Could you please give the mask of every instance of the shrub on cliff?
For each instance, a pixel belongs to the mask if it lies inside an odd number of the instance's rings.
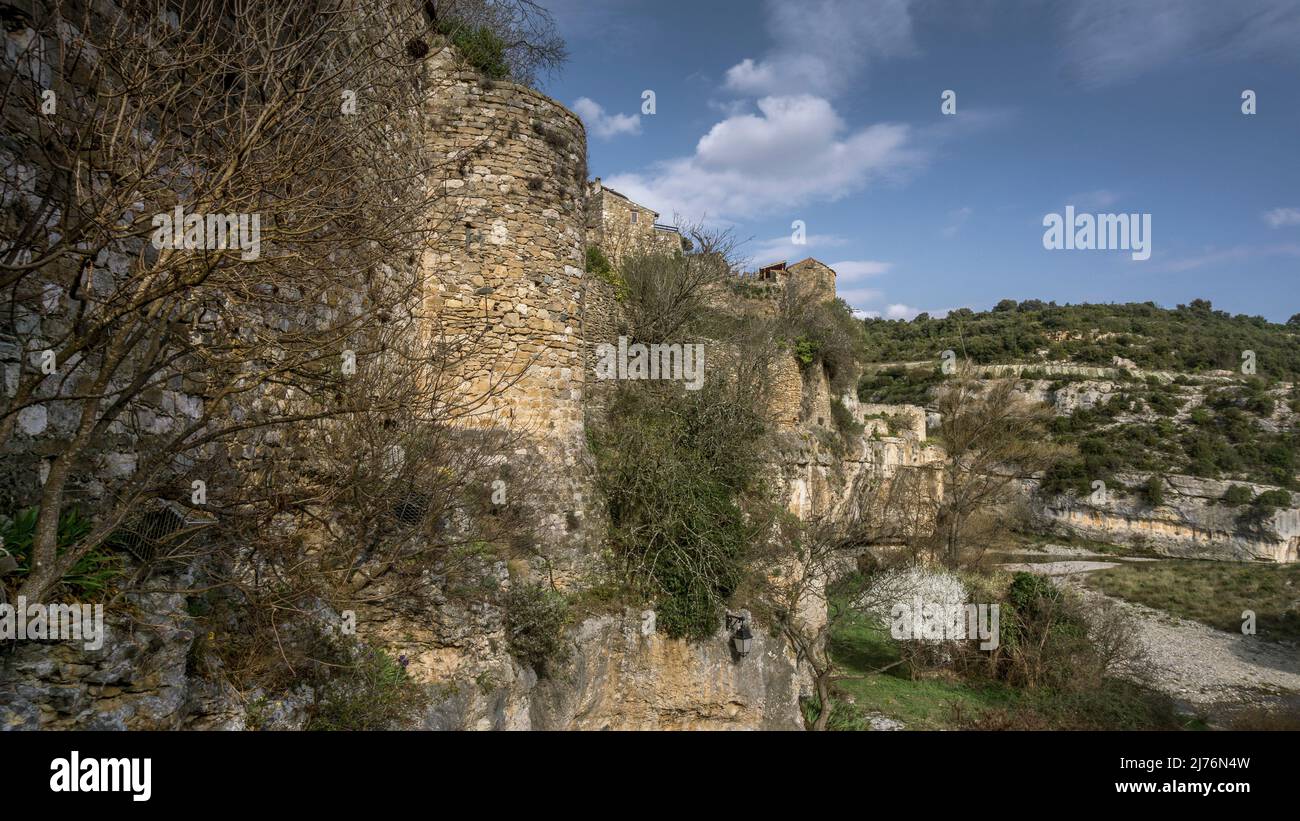
[[[628,285],[622,276],[614,267],[603,250],[599,246],[589,245],[585,253],[585,271],[611,286],[614,290],[615,298],[620,302],[624,302],[628,296]]]
[[[618,381],[603,414],[588,421],[588,434],[610,520],[610,570],[615,582],[635,598],[656,608],[658,626],[671,637],[704,638],[721,627],[722,608],[746,575],[751,550],[759,541],[770,511],[765,494],[763,444],[770,383],[769,368],[777,353],[770,326],[762,322],[722,322],[712,309],[713,297],[734,267],[735,239],[729,234],[686,224],[681,232],[690,239],[690,252],[634,250],[619,257],[618,271],[628,285],[624,309],[632,341],[645,344],[684,343],[701,338],[708,356],[703,385],[694,391],[672,381]]]
[[[442,26],[440,33],[446,34],[467,62],[487,77],[494,79],[504,79],[510,76],[510,68],[506,61],[505,52],[506,44],[494,31],[486,26],[475,27],[453,24]]]
[[[865,425],[856,419],[853,414],[843,403],[840,398],[836,397],[831,402],[831,410],[832,418],[839,433],[848,440],[862,433]]]
[[[860,371],[864,355],[862,324],[853,318],[847,303],[840,299],[816,301],[803,289],[792,287],[785,290],[780,298],[777,335],[786,340],[802,367],[807,368],[819,364],[830,382],[833,394],[841,394],[853,387]]]
[[[1241,485],[1231,485],[1224,494],[1223,501],[1226,505],[1235,507],[1245,504],[1249,504],[1253,498],[1253,493],[1249,487]]]
[[[510,653],[522,663],[531,666],[540,677],[548,674],[549,668],[568,659],[568,649],[563,633],[568,617],[568,604],[563,594],[536,584],[518,583],[511,586],[505,600],[506,635]]]
[[[697,330],[705,318],[714,290],[723,284],[733,267],[736,241],[730,233],[686,224],[679,227],[683,236],[690,238],[694,251],[688,252],[635,248],[619,257],[618,272],[626,284],[627,294],[625,309],[634,341],[648,344],[684,342],[683,336]]]
[[[1291,507],[1292,503],[1292,497],[1288,491],[1279,489],[1274,489],[1262,493],[1255,499],[1254,504],[1262,508],[1271,510],[1277,508],[1284,508]]]
[[[689,392],[646,382],[621,385],[603,421],[591,427],[591,441],[599,469],[598,479],[610,513],[614,571],[624,585],[653,602],[658,612],[658,624],[672,637],[702,638],[713,634],[719,626],[722,605],[740,584],[747,553],[763,527],[745,515],[746,500],[761,496],[761,457],[757,446],[764,430],[761,416],[743,390],[711,374],[702,390]]]
[[[562,63],[567,55],[565,44],[559,35],[551,15],[545,8],[531,0],[440,0],[436,4],[428,3],[425,10],[433,30],[450,40],[468,63],[491,79],[509,79],[535,86],[539,74],[552,70]]]
[[[320,697],[305,728],[309,730],[375,730],[398,729],[417,720],[427,702],[425,688],[408,677],[405,666],[378,648],[359,648],[353,651],[356,657],[348,661],[320,689]]]
[[[1164,502],[1164,479],[1156,474],[1148,478],[1143,488],[1143,495],[1146,502],[1149,506],[1154,507],[1161,506]]]

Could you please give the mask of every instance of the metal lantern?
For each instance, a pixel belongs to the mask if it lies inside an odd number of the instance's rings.
[[[747,656],[751,650],[753,639],[753,634],[748,625],[748,621],[742,621],[739,627],[736,631],[733,637],[733,643],[737,653],[741,656]]]

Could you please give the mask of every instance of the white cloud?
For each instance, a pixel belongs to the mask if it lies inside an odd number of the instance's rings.
[[[752,111],[752,102],[746,99],[719,100],[711,99],[707,101],[708,107],[718,112],[723,116],[728,118],[741,115]]]
[[[880,302],[884,297],[883,292],[875,289],[856,287],[844,287],[843,283],[837,283],[837,296],[851,306],[869,305]]]
[[[800,94],[832,95],[847,89],[872,59],[904,56],[913,53],[911,0],[804,0],[769,0],[764,4],[767,27],[777,45],[767,54],[757,59],[746,58],[726,71],[725,88],[738,93],[756,96]]]
[[[966,206],[949,212],[947,225],[942,230],[942,234],[948,238],[952,238],[957,234],[973,213],[973,208]]]
[[[1207,55],[1225,60],[1270,57],[1295,59],[1295,43],[1300,37],[1300,5],[1269,0],[1146,0],[1136,3],[1131,0],[1075,0],[1065,21],[1066,71],[1084,86],[1098,87],[1128,80],[1188,57]]]
[[[865,281],[887,273],[893,268],[893,263],[884,261],[870,260],[843,260],[829,264],[836,272],[836,287],[837,295],[851,306],[856,308],[879,303],[884,299],[884,294],[877,289],[866,287]]]
[[[1264,220],[1273,228],[1285,226],[1300,225],[1300,208],[1294,208],[1282,207],[1266,212],[1263,216]]]
[[[831,268],[835,270],[840,281],[862,279],[886,273],[893,267],[893,263],[881,261],[865,260],[846,260],[830,264]]]
[[[888,319],[905,319],[910,320],[922,312],[921,309],[901,303],[897,303],[888,305],[884,313],[884,317]]]
[[[923,152],[911,146],[909,126],[889,123],[876,124],[851,132],[826,99],[807,95],[792,97],[766,97],[758,101],[759,114],[731,116],[714,125],[698,142],[694,155],[659,162],[646,173],[622,174],[608,179],[609,186],[661,212],[693,217],[730,218],[753,217],[779,209],[785,211],[816,200],[834,200],[863,189],[874,179],[898,177],[923,160]]]
[[[1281,244],[1269,246],[1236,246],[1224,249],[1208,249],[1198,255],[1171,260],[1160,265],[1155,270],[1163,272],[1182,272],[1220,264],[1236,263],[1251,259],[1274,256],[1300,257],[1300,244]]]
[[[865,318],[912,321],[921,313],[927,313],[931,319],[944,319],[952,309],[948,308],[940,309],[924,309],[902,303],[892,303],[880,308],[853,311],[854,317]]]
[[[640,134],[641,130],[640,114],[608,114],[601,105],[586,97],[580,97],[573,105],[573,109],[581,119],[589,132],[599,138],[608,139],[621,134]]]

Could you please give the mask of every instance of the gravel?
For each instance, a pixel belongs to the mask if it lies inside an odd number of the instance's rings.
[[[1146,606],[1109,596],[1082,583],[1083,573],[1117,565],[1113,562],[1077,561],[1002,565],[1006,568],[1059,577],[1062,583],[1078,591],[1088,604],[1113,603],[1135,619],[1139,639],[1149,658],[1149,672],[1144,678],[1145,683],[1177,699],[1199,707],[1214,704],[1268,701],[1271,696],[1300,693],[1300,648],[1285,643],[1265,641],[1257,637],[1226,632]]]

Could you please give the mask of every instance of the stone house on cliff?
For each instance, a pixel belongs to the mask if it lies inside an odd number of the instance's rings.
[[[793,285],[825,300],[836,298],[836,272],[829,266],[814,258],[809,257],[792,264],[787,264],[784,260],[761,268],[750,279],[751,284],[766,287],[789,287]]]
[[[588,244],[601,246],[613,261],[631,251],[655,249],[672,251],[685,248],[679,228],[659,222],[659,213],[630,199],[626,195],[606,186],[598,176],[587,187],[587,216],[586,223]]]

